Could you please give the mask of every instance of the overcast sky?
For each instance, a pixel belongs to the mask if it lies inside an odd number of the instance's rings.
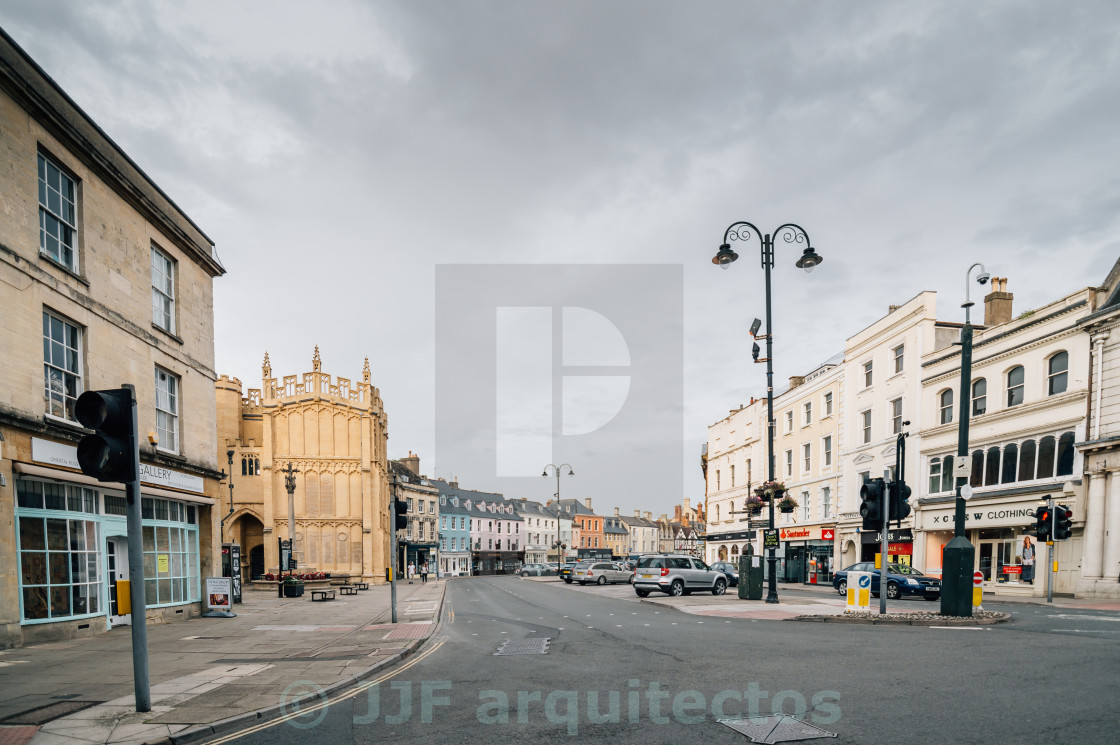
[[[324,371],[357,380],[367,355],[390,416],[390,456],[419,452],[423,470],[475,488],[494,488],[493,464],[443,463],[435,449],[435,365],[459,365],[436,350],[435,267],[445,264],[671,264],[683,267],[683,403],[682,482],[651,491],[578,474],[646,469],[637,442],[631,458],[587,468],[595,452],[553,453],[576,468],[561,496],[594,498],[596,510],[669,512],[681,496],[703,499],[699,455],[708,425],[765,388],[764,366],[751,364],[746,326],[765,311],[757,245],[737,247],[743,259],[724,272],[710,264],[727,225],[742,218],[768,231],[790,220],[804,226],[825,262],[810,276],[792,267],[798,252],[780,246],[773,280],[776,380],[807,372],[844,347],[844,340],[922,289],[938,291],[940,317],[962,321],[964,273],[975,260],[1008,280],[1018,313],[1102,280],[1120,253],[1120,7],[1114,2],[422,2],[8,2],[0,4],[0,24],[212,238],[228,274],[215,284],[216,369],[257,388],[266,349],[276,376],[308,372],[314,345],[319,345]],[[537,478],[517,497],[548,498],[555,481]]]

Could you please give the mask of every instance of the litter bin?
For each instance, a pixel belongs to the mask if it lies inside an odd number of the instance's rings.
[[[761,600],[763,596],[763,576],[762,557],[751,554],[740,555],[739,564],[739,572],[738,595],[739,599],[752,600]]]

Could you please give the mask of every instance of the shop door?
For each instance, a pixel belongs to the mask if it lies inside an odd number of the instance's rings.
[[[107,542],[107,567],[106,576],[108,585],[109,613],[110,626],[128,625],[131,623],[128,572],[128,550],[127,537],[108,537]]]

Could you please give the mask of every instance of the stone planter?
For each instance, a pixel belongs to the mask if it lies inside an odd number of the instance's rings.
[[[303,596],[305,587],[303,583],[293,583],[283,582],[283,587],[284,597],[290,598],[301,597]]]

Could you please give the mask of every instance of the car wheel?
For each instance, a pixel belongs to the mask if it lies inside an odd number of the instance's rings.
[[[682,581],[678,579],[673,581],[670,587],[669,592],[670,595],[679,597],[685,594],[685,590],[684,585]]]
[[[578,584],[582,586],[585,586],[586,584],[586,582],[584,581],[579,581]]]
[[[930,601],[939,600],[939,596],[937,595],[925,595],[925,600]]]
[[[651,591],[642,589],[635,588],[635,592],[637,596],[643,598],[647,597]]]
[[[573,580],[569,578],[565,577],[564,580],[565,583],[571,584]]]
[[[888,582],[887,589],[887,599],[898,599],[900,596],[900,590],[898,584],[894,582]]]
[[[846,580],[840,580],[837,585],[838,592],[842,596],[846,596],[847,584]]]
[[[602,586],[606,584],[606,580],[605,576],[600,576],[597,581],[598,586]]]
[[[726,591],[726,584],[725,580],[721,578],[722,579],[717,579],[712,589],[712,595],[723,595]]]
[[[635,581],[635,575],[631,575],[628,580],[629,583],[633,585]]]

